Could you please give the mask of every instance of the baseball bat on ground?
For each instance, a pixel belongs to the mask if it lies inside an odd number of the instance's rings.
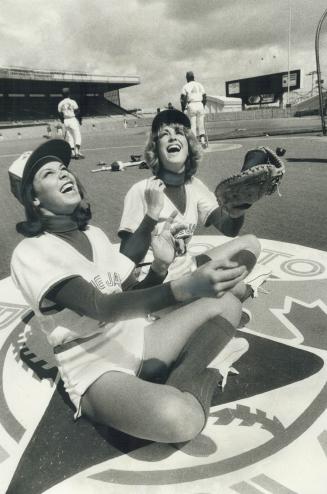
[[[127,168],[135,166],[137,166],[140,168],[145,168],[146,162],[143,160],[139,161],[128,161],[130,162],[115,161],[110,165],[106,165],[105,163],[101,162],[99,164],[99,168],[93,169],[90,171],[93,172],[110,171],[114,172],[115,171],[123,171]]]

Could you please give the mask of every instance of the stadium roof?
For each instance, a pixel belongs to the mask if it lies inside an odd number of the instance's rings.
[[[82,85],[88,89],[96,89],[100,91],[110,91],[126,87],[140,84],[140,76],[119,76],[113,75],[91,74],[84,72],[71,72],[63,71],[35,70],[26,68],[10,67],[0,67],[0,82],[1,88],[12,86],[13,82],[16,90],[26,87],[26,82],[31,86],[37,86],[40,90],[40,86],[48,86],[50,82],[52,86],[62,87],[64,84],[72,86],[77,85]]]

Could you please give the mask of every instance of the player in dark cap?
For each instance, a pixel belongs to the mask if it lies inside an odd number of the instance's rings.
[[[219,207],[215,196],[202,181],[195,176],[202,158],[202,150],[191,129],[191,124],[187,115],[179,110],[165,110],[156,115],[152,123],[151,132],[145,150],[145,160],[153,173],[154,177],[137,182],[129,190],[125,198],[123,212],[119,230],[119,235],[121,239],[121,250],[124,254],[132,257],[136,263],[142,262],[151,244],[151,235],[161,231],[164,221],[173,212],[177,213],[174,219],[175,224],[186,224],[186,228],[179,236],[184,238],[184,245],[181,241],[181,256],[176,257],[170,269],[171,276],[184,274],[192,271],[200,261],[187,252],[187,244],[192,237],[196,227],[199,223],[206,226],[214,226],[223,234],[234,237],[238,235],[243,224],[245,211],[237,208],[227,211]],[[260,249],[257,239],[251,235],[245,235],[234,241],[234,244],[251,251],[257,256]],[[208,256],[215,256],[214,252],[208,252]]]
[[[154,257],[152,272],[139,284],[134,277],[135,264],[115,248],[100,228],[90,225],[91,212],[83,190],[75,175],[70,169],[70,146],[62,139],[48,141],[31,152],[25,153],[12,164],[9,171],[12,191],[25,208],[26,218],[17,228],[25,237],[14,250],[11,262],[11,276],[32,309],[53,350],[59,371],[67,392],[76,409],[75,418],[83,415],[95,422],[107,425],[134,436],[149,440],[170,443],[190,440],[198,434],[206,424],[213,394],[223,377],[227,376],[229,368],[248,348],[247,340],[234,338],[241,313],[241,303],[230,291],[243,280],[249,270],[245,265],[225,256],[219,260],[209,262],[188,276],[166,283],[161,283],[175,254],[171,216],[162,232],[153,239]],[[171,306],[171,313],[153,322],[148,314]],[[215,358],[215,368],[207,367]]]

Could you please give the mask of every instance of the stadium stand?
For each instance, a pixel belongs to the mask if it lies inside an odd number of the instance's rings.
[[[316,115],[320,114],[319,99],[319,97],[320,96],[316,95],[312,97],[300,102],[294,107],[295,111],[295,116],[303,116]],[[326,115],[327,96],[327,92],[323,92],[323,102],[324,114]]]
[[[129,113],[120,104],[120,89],[140,84],[140,78],[136,76],[115,76],[99,75],[76,72],[58,72],[6,67],[0,69],[0,122],[35,121],[58,118],[57,107],[61,97],[62,87],[70,87],[72,98],[78,101],[82,116],[100,116],[123,115]]]

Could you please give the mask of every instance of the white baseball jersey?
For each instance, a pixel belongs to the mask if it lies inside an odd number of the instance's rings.
[[[178,210],[168,197],[164,194],[164,205],[160,214],[159,221],[155,228],[154,232],[158,234],[162,230],[164,223],[174,211],[179,212],[174,219],[174,224],[187,224],[187,234],[192,236],[198,223],[205,224],[209,216],[218,206],[215,195],[207,188],[203,182],[195,177],[193,177],[185,184],[186,202],[186,208],[183,214]],[[127,231],[133,233],[138,227],[146,214],[147,208],[145,197],[145,191],[147,183],[147,178],[133,185],[127,193],[124,202],[124,207],[121,221],[119,231]],[[175,277],[172,273],[176,273],[176,277],[189,271],[195,268],[195,263],[192,257],[187,254],[175,259],[170,269],[170,276],[166,280]]]
[[[56,346],[79,337],[84,337],[99,331],[99,322],[88,317],[79,315],[67,308],[49,315],[42,312],[43,308],[49,310],[54,304],[46,299],[46,294],[56,285],[62,281],[79,275],[100,291],[108,294],[122,291],[121,285],[131,273],[134,268],[134,263],[115,248],[101,229],[90,225],[85,232],[91,244],[93,252],[93,261],[90,261],[64,240],[47,232],[37,237],[25,238],[14,250],[11,263],[11,274],[15,283],[38,317],[51,345]],[[115,322],[106,326],[115,327]]]
[[[203,94],[204,96],[205,92],[204,88],[201,83],[200,83],[196,81],[190,81],[183,86],[182,90],[182,94],[186,96],[187,98],[187,104],[195,102],[202,102]]]
[[[142,362],[144,343],[144,329],[150,322],[143,318],[135,318],[131,320],[122,320],[112,323],[104,323],[76,313],[66,308],[60,311],[51,310],[52,302],[46,300],[46,295],[57,283],[75,276],[81,276],[100,291],[108,294],[122,291],[121,285],[134,268],[134,263],[118,251],[99,228],[89,226],[85,232],[91,244],[93,252],[93,261],[90,261],[64,240],[47,232],[37,237],[24,239],[14,250],[11,265],[11,274],[14,281],[35,313],[49,342],[53,347],[59,371],[65,387],[76,409],[75,418],[81,416],[81,399],[86,390],[102,375],[111,371],[118,371],[137,376]],[[41,309],[50,309],[49,313],[42,313]]]
[[[63,113],[64,119],[75,117],[75,110],[79,109],[78,108],[78,105],[75,100],[74,100],[70,98],[64,98],[58,105],[58,111],[59,113]]]

